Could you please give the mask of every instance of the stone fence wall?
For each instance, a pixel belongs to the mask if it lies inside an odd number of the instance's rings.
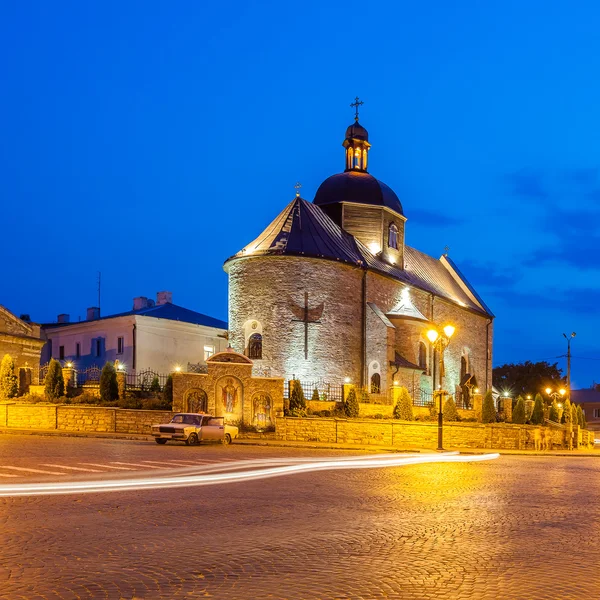
[[[383,446],[395,446],[406,449],[417,448],[437,449],[437,424],[430,422],[413,422],[365,419],[301,418],[281,417],[276,419],[276,439],[286,441],[298,441]],[[444,423],[444,448],[522,449],[557,449],[566,447],[567,429],[546,427],[542,428],[528,425],[463,423]],[[593,447],[593,432],[575,427],[574,432],[574,447]]]
[[[151,425],[170,421],[174,413],[170,411],[163,411],[76,406],[62,405],[39,405],[8,403],[1,403],[0,408],[0,427],[31,429],[59,430],[77,432],[92,432],[140,434],[151,434]]]

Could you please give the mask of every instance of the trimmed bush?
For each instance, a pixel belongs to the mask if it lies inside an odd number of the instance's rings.
[[[581,427],[585,429],[587,425],[585,417],[585,414],[580,404],[579,406],[578,404],[577,409],[578,420],[580,427]]]
[[[114,404],[118,399],[119,394],[116,371],[113,364],[108,361],[104,366],[101,373],[99,387],[101,403],[107,405]]]
[[[169,410],[172,406],[173,398],[173,378],[171,374],[169,374],[162,392],[163,402],[164,405],[169,407]]]
[[[320,398],[319,393],[317,388],[314,388],[313,393],[311,399],[313,401],[320,401]]]
[[[292,380],[292,387],[289,402],[289,411],[291,416],[302,416],[306,414],[306,401],[302,386],[299,380]]]
[[[496,422],[496,411],[493,398],[492,391],[488,390],[485,395],[483,400],[482,407],[482,423],[492,423]]]
[[[443,406],[443,420],[451,422],[460,420],[459,414],[453,396],[450,395],[446,401]]]
[[[553,400],[552,404],[550,405],[548,418],[549,420],[557,423],[560,421],[559,414],[559,409],[556,400]]]
[[[565,424],[572,423],[572,406],[569,400],[568,399],[564,402],[563,407],[563,412],[561,420],[561,423]]]
[[[533,425],[542,425],[544,422],[544,408],[542,396],[538,393],[535,397],[534,405],[530,420]]]
[[[54,401],[58,398],[64,395],[64,380],[60,363],[56,359],[51,359],[45,379],[45,395],[47,400]]]
[[[355,389],[356,388],[352,387],[343,402],[343,411],[345,415],[350,418],[357,418],[359,415],[359,404]]]
[[[520,395],[517,399],[517,402],[513,411],[512,418],[512,423],[517,424],[523,424],[526,422],[525,407],[525,403],[523,398]]]
[[[15,373],[15,364],[12,358],[9,354],[5,354],[0,364],[0,399],[7,399],[16,397],[18,393],[18,382]]]
[[[159,393],[161,390],[159,379],[160,378],[156,375],[155,375],[151,383],[150,388],[150,392],[157,393]]]
[[[393,411],[393,418],[401,420],[410,421],[414,420],[412,405],[412,400],[407,389],[402,386],[399,392],[398,399]]]

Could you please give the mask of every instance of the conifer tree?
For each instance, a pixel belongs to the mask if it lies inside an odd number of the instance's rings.
[[[453,396],[450,395],[444,404],[443,409],[443,420],[451,422],[460,420],[459,414]]]
[[[300,416],[305,413],[306,407],[306,401],[303,390],[302,386],[299,380],[292,380],[292,388],[289,401],[289,405],[290,413],[294,416]]]
[[[485,395],[482,406],[482,423],[492,423],[496,422],[496,411],[493,398],[492,391],[488,390]]]
[[[159,378],[156,374],[151,382],[150,389],[151,392],[159,392],[161,391]]]
[[[172,374],[169,374],[165,383],[162,394],[163,400],[163,404],[166,406],[172,407],[173,397],[173,378]]]
[[[313,401],[319,401],[320,399],[319,393],[317,388],[315,386],[311,399]]]
[[[572,405],[568,398],[563,405],[563,412],[561,420],[561,423],[566,424],[570,423],[573,424]]]
[[[537,425],[542,425],[544,422],[544,418],[543,401],[542,396],[538,393],[535,397],[534,405],[530,420],[532,424]]]
[[[512,423],[517,424],[524,424],[526,420],[525,409],[525,403],[523,398],[520,395],[517,399],[517,402],[512,414]]]
[[[64,395],[64,380],[60,363],[56,359],[51,359],[48,368],[45,380],[45,395],[48,400],[55,400]]]
[[[412,400],[406,387],[402,386],[399,390],[398,399],[393,411],[393,418],[408,421],[413,421],[414,419],[412,404]]]
[[[585,418],[585,414],[580,404],[579,406],[578,404],[577,409],[578,421],[581,427],[584,429],[587,427],[586,419]]]
[[[553,422],[558,423],[559,421],[559,409],[556,400],[553,400],[552,404],[550,406],[548,419]]]
[[[112,404],[118,400],[119,392],[116,371],[113,364],[108,361],[103,367],[100,378],[100,385],[99,387],[101,402],[108,405]]]
[[[352,387],[349,392],[343,403],[343,410],[345,415],[350,418],[357,418],[359,415],[359,403],[357,397],[356,392],[354,387]]]
[[[0,399],[8,399],[17,396],[18,392],[18,382],[15,373],[15,364],[12,358],[9,354],[5,354],[0,364]]]

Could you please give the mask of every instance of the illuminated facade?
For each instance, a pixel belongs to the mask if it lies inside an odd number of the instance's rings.
[[[384,392],[395,384],[405,385],[414,396],[423,392],[430,393],[433,385],[434,354],[425,333],[433,325],[455,324],[456,332],[445,354],[445,374],[441,384],[452,394],[466,393],[464,382],[471,375],[482,390],[491,386],[491,360],[493,329],[493,315],[447,254],[436,259],[405,245],[405,217],[403,207],[395,192],[368,173],[369,134],[357,119],[347,130],[343,144],[345,151],[345,171],[324,180],[311,203],[297,196],[259,236],[224,264],[229,276],[229,339],[234,350],[252,357],[256,365],[270,369],[271,375],[308,380],[322,379],[338,383],[348,379],[372,393]]]

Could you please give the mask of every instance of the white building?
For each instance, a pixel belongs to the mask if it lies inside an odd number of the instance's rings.
[[[45,363],[53,357],[63,363],[72,362],[76,369],[81,370],[95,365],[101,368],[108,361],[118,360],[129,372],[150,370],[160,373],[170,373],[178,366],[185,370],[191,365],[204,365],[208,357],[227,348],[227,322],[172,304],[172,292],[158,292],[156,303],[146,297],[134,298],[133,309],[127,312],[101,317],[97,307],[87,308],[87,320],[71,323],[68,314],[59,315],[56,323],[42,325],[47,342],[42,352],[41,363]]]

